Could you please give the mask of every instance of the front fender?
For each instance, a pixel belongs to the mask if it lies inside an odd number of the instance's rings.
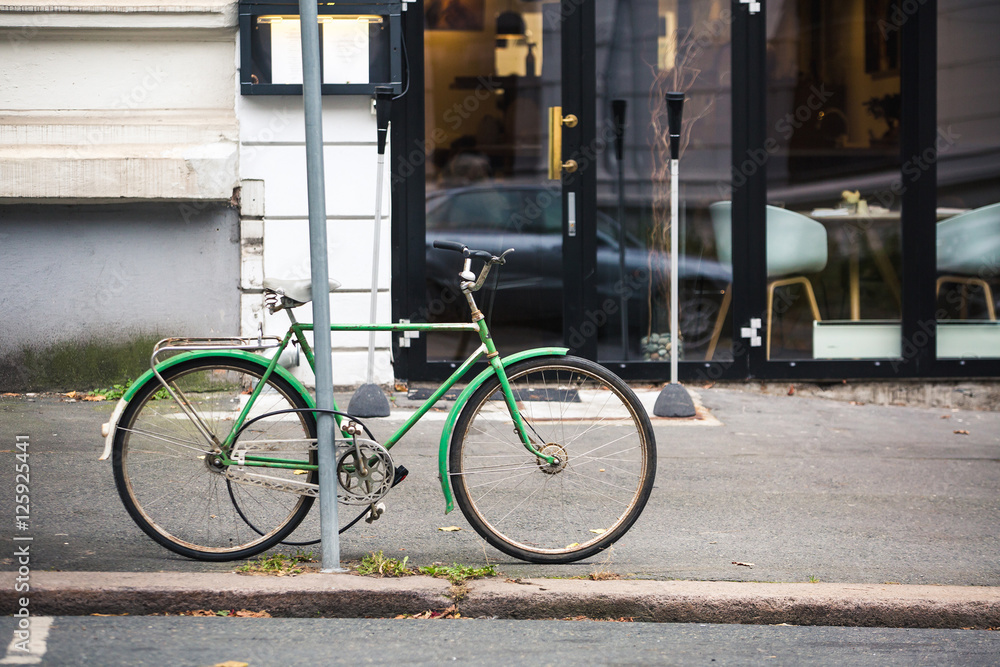
[[[108,422],[102,425],[102,433],[105,437],[105,447],[99,460],[107,460],[111,454],[118,421],[128,404],[138,391],[148,382],[158,382],[151,368],[134,381],[117,404]],[[181,353],[171,357],[156,366],[157,371],[161,372],[178,364],[198,358],[236,358],[253,362],[265,370],[272,360],[241,350],[200,350]],[[277,365],[272,372],[288,382],[298,391],[309,407],[315,407],[315,401],[303,385],[284,367]]]
[[[461,412],[471,395],[488,379],[496,373],[491,367],[484,370],[473,379],[459,395],[447,416],[442,432],[439,447],[439,477],[446,502],[446,514],[454,510],[454,501],[448,471],[448,451],[454,427]],[[527,359],[548,356],[565,356],[569,353],[569,348],[553,347],[529,349],[503,358],[502,364],[504,368]]]

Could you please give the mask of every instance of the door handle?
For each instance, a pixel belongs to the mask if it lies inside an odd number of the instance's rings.
[[[578,165],[573,159],[562,163],[562,126],[575,127],[579,122],[577,117],[572,114],[562,116],[562,106],[549,107],[548,129],[549,133],[548,178],[552,180],[560,180],[563,168],[569,173],[577,171]]]

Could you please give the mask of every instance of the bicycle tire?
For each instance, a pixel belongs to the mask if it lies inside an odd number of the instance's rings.
[[[274,546],[291,534],[307,515],[315,498],[259,486],[234,482],[224,476],[225,467],[211,465],[212,447],[154,377],[136,392],[118,422],[113,447],[113,467],[116,486],[126,510],[139,527],[161,546],[181,555],[198,560],[221,561],[249,558]],[[169,367],[160,374],[173,389],[180,389],[218,443],[225,439],[251,390],[259,383],[265,367],[251,361],[229,357],[201,357]],[[243,432],[239,440],[281,440],[315,438],[317,431],[313,413],[299,412],[262,419]],[[270,376],[253,407],[250,417],[282,409],[311,407],[293,386],[275,373]],[[316,471],[304,475],[292,469],[246,467],[247,472],[258,471],[283,480],[316,482]],[[281,453],[279,457],[316,463],[315,450]]]
[[[592,556],[617,542],[638,519],[652,490],[656,464],[655,440],[647,413],[632,390],[621,379],[597,363],[574,357],[548,357],[517,362],[506,371],[533,444],[545,453],[560,457],[559,465],[549,466],[526,450],[515,431],[496,375],[474,392],[457,421],[449,452],[449,473],[457,503],[473,528],[492,546],[513,557],[533,563],[569,563]]]

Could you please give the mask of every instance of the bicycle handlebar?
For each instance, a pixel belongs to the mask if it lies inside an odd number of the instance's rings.
[[[453,241],[435,240],[432,245],[434,248],[453,251],[462,253],[466,263],[461,274],[463,290],[467,288],[471,291],[477,291],[482,287],[491,268],[495,264],[504,265],[506,256],[514,250],[509,249],[496,256],[485,250],[471,250],[462,243]],[[477,280],[470,270],[470,259],[473,257],[484,260],[484,265]]]
[[[448,250],[462,253],[464,257],[475,257],[488,262],[496,258],[492,253],[482,250],[471,250],[463,244],[458,242],[437,240],[432,243],[433,247],[440,249]]]
[[[435,248],[465,253],[468,249],[468,247],[458,242],[439,240],[435,240],[432,245]]]

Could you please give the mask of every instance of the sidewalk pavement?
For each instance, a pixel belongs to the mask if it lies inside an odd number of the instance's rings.
[[[715,388],[699,388],[700,418],[692,421],[654,420],[658,451],[657,484],[640,522],[606,555],[568,566],[539,566],[509,559],[485,547],[457,512],[444,519],[435,475],[438,423],[432,420],[401,443],[399,458],[412,475],[388,497],[389,511],[383,519],[341,536],[342,560],[353,561],[374,550],[409,559],[412,567],[436,562],[495,563],[502,577],[468,582],[462,589],[422,576],[380,580],[349,574],[304,574],[292,577],[243,576],[233,573],[236,564],[203,563],[178,558],[154,544],[131,523],[115,494],[109,465],[95,461],[100,451],[99,427],[112,406],[66,402],[60,397],[0,397],[0,443],[11,458],[15,434],[30,434],[32,451],[32,525],[30,592],[16,592],[17,559],[0,557],[0,613],[15,613],[26,594],[32,614],[143,614],[231,608],[265,610],[276,616],[394,616],[455,607],[465,617],[537,618],[631,618],[640,622],[769,623],[911,627],[1000,628],[1000,412],[862,405],[796,396],[769,396]],[[377,424],[376,436],[400,420],[409,401],[398,396],[395,415]],[[0,495],[13,498],[13,471],[0,479]],[[589,575],[612,571],[623,578],[593,581]],[[2,553],[14,555],[17,544],[7,535]],[[464,530],[442,533],[437,528],[451,523]]]

